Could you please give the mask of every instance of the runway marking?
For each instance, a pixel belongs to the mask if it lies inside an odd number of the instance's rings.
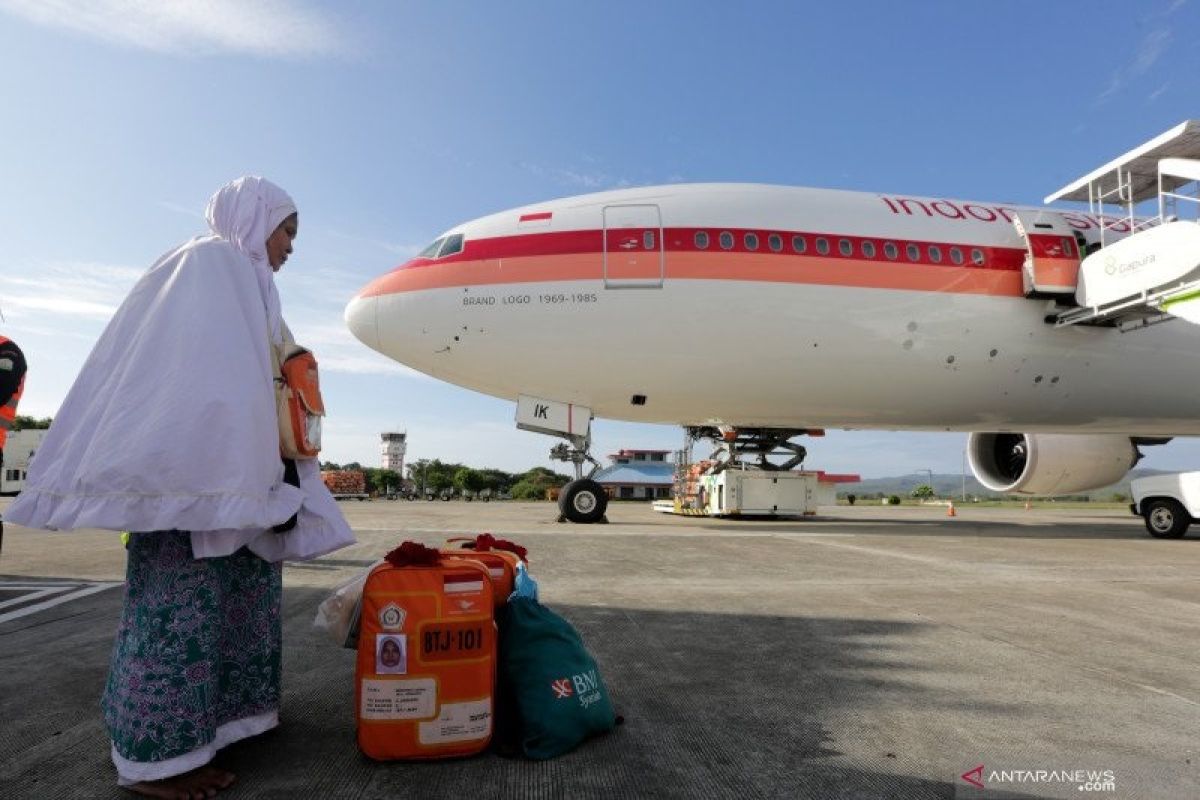
[[[0,582],[0,591],[23,591],[28,592],[19,597],[0,602],[0,608],[5,608],[52,596],[51,598],[31,605],[25,605],[0,615],[0,623],[10,621],[112,588],[122,586],[123,582],[38,583],[22,582]]]
[[[934,556],[923,556],[882,548],[842,543],[826,542],[827,546],[845,549],[893,559],[906,560],[948,567],[962,568],[974,565],[960,561]]]
[[[718,536],[732,538],[856,538],[860,533],[837,533],[777,531],[742,531],[713,528],[693,529],[663,529],[659,528],[619,529],[601,525],[589,531],[579,530],[579,534],[593,532],[607,537],[632,536],[642,537],[649,536],[681,537],[694,538]],[[449,536],[477,535],[485,530],[480,528],[465,530],[442,528],[433,529],[405,527],[390,529],[357,527],[353,529],[355,533],[426,534]],[[523,529],[517,530],[506,530],[498,528],[487,528],[485,532],[503,536],[529,536],[552,535],[561,532],[561,528],[556,527],[542,530]]]

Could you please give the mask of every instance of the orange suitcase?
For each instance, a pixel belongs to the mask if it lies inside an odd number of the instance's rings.
[[[475,754],[487,747],[493,731],[496,649],[493,590],[488,567],[473,560],[444,558],[435,551],[416,545],[427,563],[398,566],[388,561],[372,569],[364,586],[355,676],[357,737],[360,749],[368,756],[378,760],[442,758]]]
[[[454,537],[446,540],[447,547],[440,551],[447,557],[474,559],[488,567],[492,578],[495,597],[495,605],[497,609],[504,605],[514,589],[517,566],[524,562],[526,549],[509,541],[495,539],[491,534],[481,534],[476,537]]]

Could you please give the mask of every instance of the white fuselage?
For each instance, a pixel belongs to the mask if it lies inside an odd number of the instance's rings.
[[[1178,321],[1131,333],[1091,326],[1056,328],[1043,321],[1054,301],[1024,298],[1020,273],[1026,245],[1010,223],[1017,206],[827,190],[721,184],[649,187],[570,198],[496,214],[451,229],[439,241],[452,243],[440,258],[417,257],[370,283],[346,309],[348,325],[365,344],[413,368],[456,384],[507,399],[525,394],[588,406],[601,418],[682,424],[983,431],[1085,431],[1160,436],[1200,434],[1200,330]],[[1089,242],[1098,238],[1097,220],[1082,213],[1058,212]]]

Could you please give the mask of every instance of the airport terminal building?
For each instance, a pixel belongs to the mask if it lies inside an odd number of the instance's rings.
[[[669,498],[674,484],[675,464],[670,458],[670,450],[651,450],[623,449],[609,456],[613,463],[595,474],[592,478],[602,485],[612,499],[654,499]]]
[[[29,463],[48,431],[44,429],[23,429],[9,432],[4,448],[3,467],[0,471],[0,494],[17,494],[23,489],[28,470]]]

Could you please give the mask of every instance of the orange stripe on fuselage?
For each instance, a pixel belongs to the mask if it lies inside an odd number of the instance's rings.
[[[701,280],[785,283],[1022,297],[1022,283],[1020,270],[983,268],[974,266],[934,265],[835,257],[717,252],[667,252],[665,272],[666,280]],[[427,263],[401,267],[372,281],[360,292],[361,297],[470,286],[592,280],[603,280],[603,255],[595,253]]]

